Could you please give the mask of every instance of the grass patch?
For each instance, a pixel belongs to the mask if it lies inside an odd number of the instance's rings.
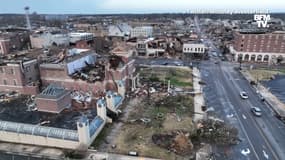
[[[166,80],[170,80],[170,84],[172,84],[176,86],[183,87],[189,87],[187,86],[192,87],[193,86],[192,82],[187,82],[181,81],[176,77],[166,77]]]
[[[108,124],[106,124],[102,130],[91,145],[91,147],[97,148],[96,147],[101,145],[105,140],[105,138],[106,138],[108,134],[111,129],[111,126]]]

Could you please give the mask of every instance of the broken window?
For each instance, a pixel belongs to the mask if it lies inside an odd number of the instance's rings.
[[[9,74],[14,74],[14,72],[13,68],[6,70],[6,73]]]

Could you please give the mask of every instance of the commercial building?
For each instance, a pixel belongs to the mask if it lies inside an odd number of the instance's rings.
[[[183,48],[182,49],[183,55],[182,55],[184,60],[198,59],[202,59],[206,58],[208,54],[207,53],[208,48],[202,43],[193,41],[194,42],[188,42],[183,44]]]
[[[85,33],[77,32],[72,32],[74,33],[69,33],[70,43],[76,43],[78,41],[83,41],[81,40],[88,41],[92,41],[94,36],[92,35],[94,34],[90,33],[84,32]]]
[[[200,43],[184,43],[183,46],[183,53],[186,54],[205,54],[207,49],[207,48],[204,44]]]
[[[153,27],[151,26],[139,26],[141,27],[136,27],[131,30],[131,37],[141,37],[145,38],[152,37],[153,35]]]
[[[30,36],[31,44],[32,48],[47,48],[53,46],[68,46],[69,44],[69,38],[68,34],[52,31],[38,31],[34,33]]]
[[[236,32],[234,35],[234,42],[232,46],[231,45],[230,50],[234,57],[234,60],[237,61],[241,60],[245,62],[255,62],[274,63],[278,63],[282,62],[285,58],[285,32],[278,31],[269,33],[253,31],[239,31],[241,32]]]

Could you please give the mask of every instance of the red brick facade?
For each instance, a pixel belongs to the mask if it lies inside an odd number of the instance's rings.
[[[67,92],[67,93],[56,99],[46,98],[36,98],[36,102],[38,110],[38,111],[49,112],[55,113],[59,113],[64,109],[70,107],[71,103],[71,101],[70,92]]]
[[[235,37],[234,44],[233,46],[236,51],[241,52],[251,52],[270,53],[285,53],[285,33],[278,33],[272,32],[274,33],[254,34],[249,34],[235,33]]]
[[[39,91],[39,89],[37,81],[39,80],[39,75],[37,66],[37,62],[38,61],[34,60],[24,64],[15,63],[17,64],[8,64],[0,66],[0,91],[16,91],[23,94],[31,94],[36,95]]]
[[[128,63],[123,68],[119,68],[116,70],[108,70],[109,67],[106,67],[105,75],[105,79],[103,82],[89,83],[85,81],[78,79],[77,80],[72,78],[67,74],[66,67],[64,66],[61,68],[50,68],[42,66],[40,66],[40,71],[42,84],[45,86],[54,83],[64,87],[69,90],[79,90],[85,92],[90,92],[90,91],[95,95],[101,92],[104,92],[106,88],[106,84],[108,83],[112,83],[113,81],[112,76],[110,73],[110,71],[113,75],[115,80],[125,80],[126,85],[127,89],[130,86],[128,82],[129,82],[128,79],[131,78],[132,73],[133,75],[134,66],[134,61],[132,61]]]

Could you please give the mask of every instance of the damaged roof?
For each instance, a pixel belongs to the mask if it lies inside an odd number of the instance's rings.
[[[54,98],[54,99],[58,98],[63,95],[69,93],[69,92],[62,87],[54,85],[55,84],[51,84],[37,97],[42,98]]]

